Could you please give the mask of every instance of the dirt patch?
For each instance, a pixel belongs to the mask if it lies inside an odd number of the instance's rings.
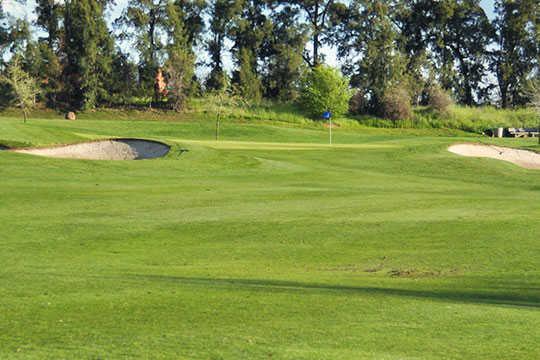
[[[457,275],[460,273],[458,269],[450,269],[445,271],[439,270],[430,270],[432,271],[413,269],[393,269],[388,272],[388,276],[392,277],[407,278],[429,278],[445,276]]]
[[[389,277],[413,278],[432,277],[436,277],[441,275],[440,271],[421,271],[414,269],[407,269],[403,270],[399,269],[393,269],[388,272]]]
[[[522,167],[530,169],[540,169],[540,154],[532,151],[522,150],[492,145],[474,144],[457,144],[449,147],[448,150],[453,153],[464,156],[471,157],[476,157],[491,158],[510,162]]]
[[[20,153],[59,158],[72,159],[101,160],[134,160],[158,158],[166,155],[171,150],[169,146],[163,143],[155,141],[139,139],[110,139],[105,140],[42,148],[35,148],[15,149],[11,151]]]

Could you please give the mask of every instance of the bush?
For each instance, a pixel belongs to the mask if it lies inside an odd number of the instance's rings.
[[[438,86],[433,86],[428,89],[428,106],[435,112],[442,114],[448,114],[450,107],[453,103],[452,99],[448,93]]]
[[[385,118],[394,121],[409,119],[412,117],[411,97],[409,93],[405,88],[398,86],[387,89],[385,92],[382,100],[381,109],[381,115]]]
[[[349,102],[349,113],[355,115],[365,114],[367,111],[368,104],[366,98],[364,90],[358,89],[354,95],[351,98]]]
[[[351,96],[351,92],[349,88],[349,82],[338,70],[327,66],[317,66],[302,79],[302,91],[300,101],[303,110],[313,117],[319,117],[326,111],[330,111],[336,116],[345,114],[348,110],[349,100]]]

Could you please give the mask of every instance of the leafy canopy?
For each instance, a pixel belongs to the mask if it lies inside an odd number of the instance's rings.
[[[335,117],[347,113],[349,100],[352,95],[349,85],[349,81],[337,69],[323,65],[319,65],[306,74],[302,82],[302,92],[300,101],[303,108],[307,113],[314,117],[319,117],[326,111],[330,111]]]

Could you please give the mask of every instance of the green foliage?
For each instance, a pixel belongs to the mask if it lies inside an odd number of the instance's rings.
[[[257,102],[262,98],[262,84],[260,76],[259,61],[267,51],[267,44],[270,38],[272,26],[270,21],[265,14],[266,6],[265,2],[257,0],[246,0],[242,2],[242,9],[237,15],[231,28],[230,35],[231,39],[234,43],[233,54],[238,68],[233,77],[233,82],[242,97],[247,100],[251,100]]]
[[[16,55],[21,61],[21,65],[25,71],[29,73],[32,76],[37,78],[41,76],[41,71],[43,70],[44,66],[43,67],[44,58],[41,53],[41,48],[39,43],[35,41],[28,41],[25,47],[24,52]]]
[[[10,52],[12,56],[16,56],[24,53],[26,44],[31,40],[31,30],[29,22],[26,18],[11,18],[9,22],[5,26],[7,27],[8,33],[6,48]]]
[[[35,11],[37,16],[36,25],[46,33],[46,40],[48,48],[52,51],[56,50],[60,44],[62,27],[61,29],[61,22],[63,15],[65,5],[63,1],[47,0],[36,0],[36,4]]]
[[[445,90],[452,90],[456,99],[465,104],[472,105],[478,102],[482,103],[488,101],[491,87],[482,85],[487,75],[487,64],[491,55],[487,48],[492,40],[492,29],[489,19],[481,5],[479,0],[456,1],[446,0],[434,2],[429,0],[406,0],[396,13],[396,20],[402,32],[400,42],[408,60],[407,73],[413,80],[412,84],[418,83],[418,78],[422,79],[423,85],[429,85],[435,80],[439,81]],[[422,75],[430,73],[427,77]]]
[[[62,83],[62,66],[59,58],[51,48],[41,42],[39,45],[40,54],[42,61],[37,77],[41,79],[41,83],[42,93],[46,100],[46,104],[52,108],[56,108],[58,105],[58,97],[61,92],[63,84]]]
[[[17,56],[9,65],[7,71],[7,76],[0,77],[0,80],[9,84],[15,96],[16,106],[20,108],[23,113],[24,121],[25,123],[27,119],[29,110],[34,107],[37,96],[39,92],[39,87],[35,78],[23,70],[20,63],[20,60]]]
[[[537,126],[540,133],[540,79],[537,79],[533,84],[532,94],[530,94],[531,102],[535,109],[537,114],[538,120],[537,118],[538,124]],[[540,138],[539,136],[538,143],[540,146]]]
[[[135,42],[135,46],[138,52],[139,58],[139,76],[140,94],[146,96],[152,95],[155,101],[159,96],[154,87],[154,81],[157,70],[161,65],[164,50],[163,41],[159,34],[166,26],[166,12],[167,0],[141,0],[139,1],[129,1],[127,6],[121,16],[115,20],[115,26],[119,33],[118,37],[120,40],[129,39]]]
[[[305,112],[314,117],[320,117],[326,111],[332,112],[336,117],[347,113],[349,100],[351,96],[351,92],[348,80],[337,69],[322,65],[314,68],[303,77],[300,102]]]
[[[253,65],[253,54],[246,48],[242,48],[240,51],[240,66],[238,71],[237,88],[240,95],[246,100],[252,101],[256,103],[260,101],[262,97],[262,88],[261,81],[254,70]]]
[[[280,11],[276,11],[272,17],[272,29],[267,50],[268,54],[264,65],[266,71],[263,72],[263,82],[265,89],[265,95],[270,98],[282,101],[295,101],[299,96],[299,83],[302,75],[306,70],[306,65],[302,56],[307,40],[307,30],[296,21],[298,13],[289,7],[284,7]]]
[[[310,67],[316,67],[320,65],[323,59],[320,50],[322,45],[331,43],[332,17],[337,12],[335,7],[340,5],[333,0],[286,0],[288,1],[280,1],[290,6],[286,11],[300,11],[308,20],[305,25],[309,31],[312,50],[310,54],[306,51],[304,58]]]
[[[526,105],[530,100],[526,87],[531,74],[539,71],[540,49],[538,45],[540,41],[540,5],[537,0],[522,0],[518,1],[502,0],[496,0],[495,7],[497,16],[494,24],[496,31],[496,37],[499,48],[495,50],[491,66],[497,77],[502,107]]]
[[[227,75],[223,69],[223,54],[225,41],[230,34],[234,25],[233,19],[240,13],[242,5],[242,1],[238,0],[211,0],[209,7],[210,21],[209,25],[211,36],[207,43],[207,49],[209,53],[211,70],[208,78],[206,82],[206,88],[210,90],[220,90],[224,88],[228,82]]]
[[[168,79],[168,99],[171,104],[173,109],[178,112],[184,109],[194,72],[194,56],[186,27],[186,14],[180,4],[171,2],[167,6],[167,24],[169,39],[169,43],[167,46],[167,52],[168,58],[166,64],[166,68]]]
[[[131,98],[137,93],[137,66],[129,60],[128,55],[123,53],[122,51],[118,49],[113,56],[111,66],[111,74],[110,81],[108,84],[108,88],[111,93],[111,103],[120,105],[131,104],[129,103],[135,104]]]
[[[344,27],[340,27],[337,35],[339,52],[344,54],[351,55],[363,55],[352,57],[357,60],[349,62],[344,66],[346,74],[350,75],[352,85],[361,89],[369,103],[369,112],[380,114],[384,95],[388,89],[404,83],[405,62],[403,55],[398,48],[399,34],[393,20],[390,5],[384,1],[373,1],[357,0],[351,2],[348,16],[351,21],[344,22]]]
[[[202,0],[192,0],[188,1],[178,0],[143,0],[139,1],[129,1],[128,5],[123,14],[115,21],[114,25],[118,32],[117,36],[119,40],[129,39],[134,41],[139,57],[138,69],[139,73],[139,96],[152,97],[155,102],[161,97],[155,86],[155,77],[158,70],[161,66],[170,67],[170,60],[167,64],[167,59],[170,55],[171,50],[170,43],[180,43],[178,36],[181,36],[186,54],[176,55],[172,61],[177,62],[187,60],[185,55],[192,53],[194,45],[200,40],[200,36],[203,29],[203,10],[206,6],[206,2]],[[181,22],[181,32],[179,26]]]
[[[397,121],[384,120],[376,117],[364,116],[358,118],[358,121],[365,126],[384,127],[391,127],[425,129],[455,129],[468,132],[481,133],[487,129],[498,127],[517,127],[534,128],[538,124],[536,115],[534,109],[530,108],[525,108],[509,110],[499,109],[491,106],[473,107],[468,107],[456,105],[450,107],[447,114],[442,115],[434,111],[428,107],[418,107],[413,109],[413,114],[409,119]]]
[[[534,92],[531,97],[533,98],[532,103],[536,110],[537,110],[539,117],[540,115],[540,81],[536,86],[534,90]]]
[[[363,90],[359,89],[358,88],[351,98],[349,102],[349,113],[353,115],[359,115],[367,113],[368,107],[368,102],[366,98],[366,96]]]
[[[362,112],[380,116],[384,94],[396,86],[407,87],[414,105],[425,105],[430,100],[425,91],[430,84],[439,83],[460,104],[494,104],[500,92],[503,107],[523,105],[530,101],[528,87],[539,68],[540,22],[538,16],[540,5],[537,0],[496,0],[496,18],[491,24],[479,0],[401,0],[397,1],[349,0],[270,1],[252,0],[152,0],[128,1],[125,10],[108,30],[103,9],[115,2],[108,0],[76,0],[66,1],[36,0],[34,29],[23,19],[7,18],[0,5],[0,70],[13,54],[25,54],[24,70],[39,80],[43,95],[39,100],[54,108],[91,109],[101,105],[121,104],[139,106],[163,99],[158,87],[154,86],[158,69],[164,70],[171,89],[169,104],[185,104],[188,96],[201,95],[205,91],[228,89],[229,83],[246,99],[257,102],[263,97],[281,101],[297,101],[300,81],[307,68],[325,61],[320,46],[335,46],[341,69],[362,92]],[[224,56],[232,55],[233,68],[224,69]],[[198,54],[203,46],[209,53],[209,59]],[[197,75],[201,73],[209,74],[204,85]],[[108,31],[113,32],[119,42],[116,47]],[[131,50],[122,55],[117,49],[125,49],[128,44]]]
[[[0,0],[0,70],[4,62],[4,55],[6,50],[10,44],[8,24],[7,23],[6,15],[3,8],[3,4]]]
[[[441,83],[445,89],[453,89],[455,96],[463,104],[470,106],[476,103],[475,97],[481,100],[483,91],[481,84],[485,78],[487,70],[486,65],[490,55],[487,47],[492,41],[492,29],[488,17],[480,4],[480,0],[456,1],[445,0],[436,4],[435,9],[439,15],[430,25],[430,33],[434,40],[433,43],[436,62],[440,64],[437,69],[440,74]]]
[[[434,2],[429,0],[381,1],[356,0],[350,2],[349,9],[343,15],[344,21],[335,28],[335,39],[340,55],[350,56],[344,67],[346,74],[351,76],[352,84],[365,89],[369,96],[372,108],[377,108],[386,88],[407,83],[416,104],[429,78],[438,79],[445,89],[452,89],[460,102],[471,105],[479,101],[485,101],[490,89],[481,86],[486,77],[489,54],[487,47],[491,40],[491,28],[489,20],[481,6],[479,0],[458,1],[448,0]]]
[[[182,111],[185,107],[193,76],[194,57],[191,52],[183,50],[178,50],[170,53],[166,65],[166,69],[168,77],[168,100],[174,111]]]
[[[221,64],[219,65],[215,65],[211,70],[207,79],[206,78],[205,86],[208,91],[222,90],[226,88],[230,82],[230,79],[227,73],[223,69]]]
[[[110,78],[111,66],[113,54],[113,43],[108,31],[103,15],[104,11],[102,2],[97,0],[74,0],[66,3],[64,23],[66,40],[64,46],[64,50],[66,54],[66,63],[63,70],[63,77],[65,84],[63,97],[67,107],[73,110],[86,109],[92,109],[100,102],[108,98],[109,93],[105,85]]]

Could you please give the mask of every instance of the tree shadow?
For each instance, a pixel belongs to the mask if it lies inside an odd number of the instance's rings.
[[[418,290],[394,288],[352,286],[298,282],[292,281],[249,279],[218,279],[195,277],[188,277],[157,275],[133,275],[134,278],[152,281],[162,281],[192,285],[198,285],[210,287],[224,287],[242,290],[251,289],[272,292],[303,292],[307,293],[320,292],[335,292],[341,294],[362,295],[383,295],[435,300],[437,301],[500,305],[530,308],[540,308],[540,292],[538,287],[532,287],[524,285],[511,287],[512,291],[487,291],[483,292],[475,291],[439,290]],[[516,290],[530,291],[537,292],[533,295],[516,294]]]

